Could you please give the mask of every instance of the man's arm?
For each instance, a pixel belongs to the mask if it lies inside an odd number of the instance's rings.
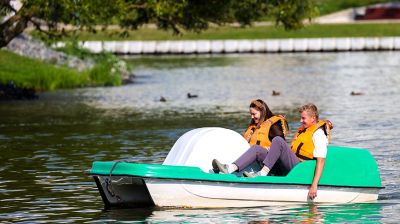
[[[313,180],[308,193],[308,197],[312,200],[316,197],[317,197],[317,190],[319,181],[322,174],[325,162],[325,158],[321,158],[317,157],[316,166]]]

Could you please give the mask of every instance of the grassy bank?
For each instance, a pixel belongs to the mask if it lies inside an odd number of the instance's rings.
[[[106,63],[99,63],[93,69],[81,72],[65,67],[58,67],[50,63],[45,62],[24,57],[18,55],[4,50],[0,50],[0,83],[5,84],[13,82],[16,87],[21,88],[27,88],[34,89],[38,91],[43,91],[68,88],[91,86],[118,85],[121,84],[121,76],[118,74],[110,74],[111,67]]]
[[[84,32],[78,34],[78,40],[102,40],[106,41],[111,40],[190,40],[204,39],[206,40],[221,39],[260,39],[293,38],[342,37],[373,37],[396,36],[400,36],[400,28],[399,24],[387,23],[383,24],[379,23],[377,24],[319,24],[309,25],[304,28],[299,30],[287,31],[282,28],[271,26],[255,26],[243,28],[227,26],[221,27],[213,27],[201,33],[196,33],[188,32],[179,36],[170,34],[171,32],[164,31],[153,28],[142,28],[136,31],[130,31],[128,37],[122,37],[116,34],[115,31],[97,32],[96,34]]]

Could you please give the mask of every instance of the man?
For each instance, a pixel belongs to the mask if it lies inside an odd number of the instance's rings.
[[[314,177],[309,190],[308,195],[309,199],[314,199],[317,195],[318,184],[323,171],[330,135],[330,129],[332,128],[332,124],[328,121],[323,120],[319,121],[319,115],[317,107],[313,104],[310,103],[303,106],[299,109],[301,126],[293,139],[290,147],[281,136],[274,137],[269,151],[256,148],[247,151],[232,164],[222,164],[215,160],[213,162],[214,171],[215,170],[226,173],[243,170],[256,160],[264,165],[261,170],[255,173],[243,172],[246,177],[266,176],[275,164],[279,162],[280,169],[287,174],[292,168],[302,161],[314,159],[316,160],[316,167],[314,173]],[[230,168],[232,167],[238,168],[234,170]]]

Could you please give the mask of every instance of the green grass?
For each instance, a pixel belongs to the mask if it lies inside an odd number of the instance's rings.
[[[400,36],[400,24],[396,23],[380,23],[376,24],[319,24],[309,25],[299,30],[287,31],[282,28],[271,26],[256,26],[244,28],[234,27],[213,27],[201,33],[193,33],[189,32],[179,36],[173,35],[169,32],[164,31],[152,28],[143,28],[139,30],[130,32],[128,37],[122,37],[114,34],[113,36],[111,31],[105,32],[99,32],[95,34],[85,32],[78,34],[78,40],[102,40],[106,41],[111,40],[180,40],[196,40],[200,39],[207,40],[239,39],[243,39],[296,38],[336,37],[372,37],[395,36]]]
[[[0,50],[0,83],[8,83],[12,81],[18,88],[32,88],[39,91],[53,90],[58,89],[89,86],[110,85],[117,85],[121,84],[121,79],[119,75],[115,74],[113,75],[109,74],[110,66],[106,63],[97,65],[93,69],[81,72],[65,67],[58,67],[49,63],[27,58],[4,50]]]

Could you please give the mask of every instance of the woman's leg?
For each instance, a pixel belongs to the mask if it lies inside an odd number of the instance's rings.
[[[264,158],[263,164],[270,169],[272,169],[272,168],[278,160],[284,172],[288,172],[296,165],[300,162],[296,155],[294,154],[289,146],[286,142],[282,137],[276,136],[278,137],[273,138],[271,146],[268,155],[266,155],[265,160]]]
[[[268,153],[268,150],[258,145],[253,145],[242,155],[234,162],[232,163],[234,164],[238,167],[238,171],[240,171],[244,169],[248,166],[255,161],[262,163],[266,157]]]

